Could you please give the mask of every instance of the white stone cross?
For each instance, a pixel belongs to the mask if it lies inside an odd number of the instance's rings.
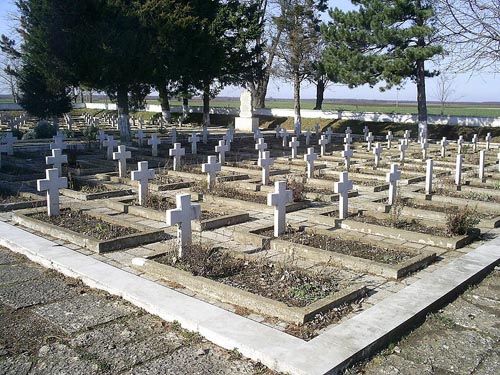
[[[231,143],[232,143],[234,138],[234,134],[232,133],[231,128],[226,131],[225,140],[227,148],[228,148],[227,151],[230,151],[231,149]],[[224,137],[223,138],[224,140]]]
[[[427,158],[427,153],[429,146],[429,144],[425,138],[422,138],[423,142],[421,143],[422,153],[422,160],[426,160]]]
[[[148,139],[147,144],[151,146],[152,148],[152,155],[153,157],[157,157],[158,155],[158,145],[162,144],[161,143],[161,139],[157,137],[159,136],[156,134],[152,134],[150,138]]]
[[[46,157],[46,164],[54,165],[53,166],[53,168],[58,169],[59,173],[58,176],[60,177],[62,174],[62,163],[67,163],[68,161],[67,155],[63,155],[61,149],[52,149],[52,155]]]
[[[463,136],[461,135],[457,141],[458,150],[458,154],[462,154],[462,149],[464,142]]]
[[[14,143],[18,140],[17,137],[13,136],[11,131],[9,131],[3,136],[2,141],[5,142],[7,150],[7,155],[12,156],[14,152],[12,151],[14,150],[13,147]]]
[[[202,131],[202,142],[205,144],[207,144],[208,140],[209,132],[207,126],[203,126]]]
[[[350,147],[350,144],[348,143],[347,142],[344,146],[344,151],[341,152],[341,156],[345,159],[345,167],[348,172],[350,168],[350,160],[353,155],[353,151]]]
[[[274,160],[270,157],[270,151],[265,151],[261,154],[263,156],[258,159],[258,164],[262,169],[262,184],[265,185],[269,184],[270,181],[269,176],[269,172],[270,166],[274,164]]]
[[[171,144],[174,145],[177,141],[177,131],[175,127],[173,128],[172,129],[170,133],[171,139]]]
[[[177,171],[179,167],[180,169],[181,157],[185,155],[185,149],[181,147],[181,143],[175,143],[173,148],[169,150],[169,156],[173,156],[174,159],[173,164],[173,171]]]
[[[62,135],[55,135],[57,136],[53,136],[53,143],[50,144],[50,148],[51,150],[55,149],[59,149],[62,150],[67,149],[67,147],[66,143],[65,143]]]
[[[346,134],[343,140],[344,142],[344,144],[351,144],[352,140],[352,138],[351,134],[347,133]]]
[[[386,135],[387,145],[387,149],[390,149],[392,145],[392,141],[393,137],[392,131],[388,131],[388,134]]]
[[[332,136],[333,132],[330,126],[326,131],[325,133],[327,137],[328,141],[328,143],[331,143],[332,141]]]
[[[474,134],[473,135],[472,139],[473,151],[474,153],[477,152],[477,146],[478,138],[478,134],[476,133]]]
[[[200,140],[200,137],[194,132],[191,133],[193,134],[189,137],[188,138],[188,142],[192,143],[191,144],[191,153],[194,154],[192,155],[197,154],[197,144]]]
[[[255,141],[259,139],[260,138],[262,138],[262,134],[259,128],[256,128],[254,132],[254,135],[253,136]]]
[[[144,142],[145,134],[142,129],[140,129],[136,132],[135,136],[136,140],[137,138],[138,140],[139,147],[142,147]]]
[[[457,154],[456,160],[455,179],[455,184],[459,189],[460,185],[461,187],[462,173],[463,155],[461,154]]]
[[[490,143],[492,139],[491,133],[489,132],[488,132],[485,138],[486,144],[486,150],[490,151]]]
[[[292,137],[292,139],[289,143],[289,146],[292,150],[292,159],[298,158],[297,157],[297,149],[300,145],[300,141],[297,140],[297,137]]]
[[[118,144],[119,143],[115,140],[114,139],[112,135],[107,135],[107,137],[106,139],[103,143],[104,146],[107,147],[107,158],[108,160],[112,160],[112,156],[114,149]]]
[[[304,155],[304,160],[307,164],[307,174],[308,178],[313,178],[314,172],[314,165],[315,159],[316,161],[318,157],[317,155],[314,151],[314,147],[309,147],[307,150],[307,154]]]
[[[56,216],[60,214],[59,203],[59,189],[63,188],[67,188],[67,177],[59,177],[59,172],[57,168],[53,168],[51,169],[46,169],[46,179],[41,179],[37,180],[37,190],[41,192],[42,191],[46,191],[47,204],[48,216]]]
[[[178,256],[182,259],[184,247],[190,245],[192,242],[192,232],[191,221],[199,219],[201,214],[201,206],[198,204],[191,204],[191,195],[187,193],[176,195],[176,209],[171,209],[166,211],[166,223],[168,226],[177,225]]]
[[[480,153],[479,164],[479,168],[478,175],[479,179],[483,182],[485,182],[485,174],[486,154],[486,150],[481,150]]]
[[[401,139],[400,142],[401,142],[399,146],[400,156],[400,161],[404,161],[405,155],[405,153],[408,148],[408,146],[407,139]]]
[[[410,138],[411,132],[411,130],[405,130],[404,134],[403,136],[406,141],[408,141],[405,143],[408,143]]]
[[[225,154],[228,150],[228,148],[225,142],[225,140],[220,140],[217,147],[216,145],[215,148],[215,152],[219,154],[219,163],[221,163],[221,165],[224,165],[225,161]]]
[[[377,168],[379,165],[381,157],[382,151],[383,150],[382,147],[379,142],[377,142],[374,149],[373,148],[375,167]]]
[[[281,129],[280,125],[277,125],[275,129],[275,133],[276,139],[280,139],[279,138],[281,134]]]
[[[328,141],[325,135],[321,135],[321,137],[319,141],[318,139],[318,143],[321,147],[320,155],[323,156],[321,157],[325,156],[326,146],[328,143]]]
[[[449,142],[446,137],[443,137],[440,143],[441,145],[441,157],[445,157],[446,153],[446,148],[449,144]]]
[[[339,219],[344,219],[348,217],[348,196],[349,190],[353,190],[353,183],[348,177],[348,172],[340,172],[339,175],[339,182],[334,182],[334,192],[339,194]]]
[[[371,151],[372,145],[373,139],[374,141],[374,137],[372,133],[373,132],[369,132],[365,139],[367,142],[367,151]]]
[[[314,126],[314,129],[316,137],[319,137],[320,130],[320,126],[317,122]]]
[[[123,177],[122,178],[126,177],[127,168],[126,167],[127,162],[126,161],[127,158],[131,158],[131,153],[130,151],[126,151],[126,146],[124,145],[119,145],[118,148],[118,152],[114,152],[113,155],[113,160],[118,160],[119,172],[119,177]]]
[[[155,171],[152,169],[148,169],[148,161],[142,161],[138,163],[138,171],[131,171],[131,179],[134,181],[139,181],[138,186],[138,191],[139,203],[141,206],[145,203],[148,190],[148,180],[153,179],[155,175]]]
[[[104,143],[107,138],[107,134],[103,131],[105,130],[98,130],[98,132],[96,136],[96,138],[99,142],[99,148],[102,149]]]
[[[388,203],[389,205],[393,205],[395,201],[397,192],[397,182],[400,178],[401,176],[401,172],[398,168],[398,164],[392,163],[394,164],[391,164],[390,172],[386,172],[386,182],[389,182],[389,198]]]
[[[350,127],[348,127],[350,126],[346,127],[345,134],[347,135],[348,134],[352,134],[352,131]]]
[[[302,126],[301,121],[297,118],[294,123],[295,136],[298,137],[300,137],[302,134]]]
[[[306,146],[309,146],[310,145],[310,141],[311,133],[310,129],[307,129],[305,133],[305,142]]]
[[[202,173],[207,173],[207,185],[209,190],[211,190],[214,185],[216,181],[216,172],[217,172],[221,171],[221,164],[217,162],[217,157],[215,156],[208,156],[208,162],[203,164],[202,165]]]
[[[425,189],[425,193],[428,195],[432,194],[432,190],[433,170],[433,159],[427,159],[426,162],[426,170]]]
[[[264,142],[264,138],[260,137],[262,138],[258,138],[257,143],[256,145],[255,143],[255,148],[258,152],[258,155],[259,159],[262,155],[262,151],[263,153],[267,148],[268,144]]]
[[[369,129],[368,126],[365,125],[363,129],[363,138],[366,139],[366,137],[367,137],[369,133]]]
[[[281,132],[282,142],[282,146],[285,147],[287,146],[288,142],[288,133],[286,127],[284,130],[283,128]]]
[[[274,206],[274,236],[277,237],[285,231],[286,225],[286,204],[292,201],[292,191],[286,189],[286,181],[275,181],[275,192],[267,194],[267,206]]]

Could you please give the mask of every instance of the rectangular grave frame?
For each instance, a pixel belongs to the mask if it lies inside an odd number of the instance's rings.
[[[39,195],[31,193],[22,192],[18,194],[22,197],[30,198],[31,200],[27,201],[23,201],[7,203],[0,203],[0,212],[6,212],[18,210],[38,207],[45,206],[47,202],[46,199]]]

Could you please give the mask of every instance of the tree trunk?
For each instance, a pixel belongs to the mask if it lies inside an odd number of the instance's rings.
[[[418,117],[418,121],[422,124],[425,129],[425,136],[427,136],[427,108],[426,99],[425,76],[425,64],[423,60],[417,60],[417,95]]]
[[[92,90],[89,90],[89,102],[92,103],[93,103],[93,97]]]
[[[210,127],[210,85],[208,82],[204,82],[203,97],[203,125],[208,127],[209,125]]]
[[[183,120],[187,118],[189,113],[189,99],[187,96],[183,96],[182,99],[182,116]]]
[[[298,72],[294,72],[294,126],[298,126],[301,127],[301,114],[300,93],[300,81],[299,72],[297,71]]]
[[[168,123],[166,124],[170,124],[172,120],[171,111],[169,100],[169,93],[167,89],[162,85],[161,84],[158,88],[159,94],[162,113],[162,118]]]
[[[117,91],[117,99],[118,117],[124,120],[123,126],[120,126],[120,137],[122,141],[127,142],[131,142],[131,135],[129,119],[129,108],[128,95],[128,91],[126,86],[120,86]]]
[[[317,82],[316,89],[316,103],[314,109],[315,110],[321,110],[324,99],[324,92],[326,87],[325,82],[321,77]]]

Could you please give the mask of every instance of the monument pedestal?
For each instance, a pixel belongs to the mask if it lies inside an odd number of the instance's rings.
[[[259,126],[259,120],[258,118],[250,117],[236,117],[235,120],[235,130],[239,131],[248,132],[254,132]]]

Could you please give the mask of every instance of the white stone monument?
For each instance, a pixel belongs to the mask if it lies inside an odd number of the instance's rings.
[[[192,232],[191,221],[200,219],[201,213],[201,206],[198,204],[191,204],[191,195],[187,193],[176,195],[176,209],[166,210],[166,223],[168,226],[177,225],[178,254],[179,258],[182,258],[184,248],[192,243]]]
[[[426,160],[427,158],[427,154],[429,146],[429,142],[428,144],[427,139],[422,138],[423,140],[420,145],[421,145],[422,153],[422,160]]]
[[[259,127],[259,119],[254,117],[253,118],[252,96],[250,90],[243,90],[240,97],[240,112],[239,117],[235,117],[235,126],[236,130],[243,132],[252,132]]]
[[[476,133],[474,134],[473,135],[472,139],[473,151],[474,153],[477,152],[477,146],[478,138],[478,134]]]
[[[321,135],[321,137],[318,141],[318,143],[320,146],[320,154],[323,158],[325,156],[326,148],[327,143],[328,145],[328,141],[325,135]]]
[[[389,184],[389,192],[388,203],[389,205],[393,205],[395,201],[397,194],[397,182],[400,178],[401,176],[401,172],[398,168],[398,164],[392,163],[394,164],[391,164],[390,172],[386,172],[386,180]]]
[[[267,143],[264,142],[264,138],[259,138],[257,141],[256,145],[255,143],[255,148],[258,152],[258,157],[260,158],[262,157],[262,153],[266,150],[268,146]]]
[[[433,159],[427,159],[426,162],[426,173],[425,188],[425,192],[428,196],[432,194],[432,190],[433,170]]]
[[[67,155],[63,155],[61,149],[52,149],[52,155],[46,157],[46,164],[54,166],[52,167],[59,170],[59,177],[63,176],[62,175],[62,164],[68,162]]]
[[[455,184],[457,187],[457,189],[460,189],[461,186],[462,174],[463,154],[457,154],[456,160],[455,177]]]
[[[269,174],[270,166],[274,164],[274,160],[270,157],[270,151],[265,151],[261,154],[263,156],[258,159],[258,164],[262,169],[262,184],[265,185],[269,184],[270,180],[269,178]]]
[[[400,142],[401,142],[399,146],[400,156],[400,161],[404,161],[405,157],[406,150],[408,149],[408,144],[406,139],[401,139]]]
[[[118,143],[114,138],[112,135],[107,135],[107,136],[106,140],[103,143],[104,146],[107,147],[107,158],[108,160],[112,160],[113,153],[114,149],[118,144]]]
[[[478,175],[479,179],[483,182],[485,182],[485,173],[486,155],[486,150],[482,150],[480,151],[479,166]]]
[[[369,132],[365,139],[367,143],[367,151],[371,151],[372,147],[372,142],[374,141],[374,137],[372,133],[373,132]]]
[[[154,179],[155,173],[153,169],[148,169],[148,161],[142,161],[138,163],[138,171],[131,171],[131,179],[134,181],[138,181],[138,193],[139,203],[141,206],[145,203],[148,190],[148,179]]]
[[[152,155],[153,157],[157,157],[158,155],[158,147],[161,143],[161,141],[157,134],[152,134],[150,138],[148,139],[147,144],[151,146],[152,148]]]
[[[339,175],[339,182],[334,182],[334,192],[339,194],[339,219],[344,219],[348,217],[348,196],[349,190],[353,190],[353,183],[348,177],[348,172],[340,172]]]
[[[139,147],[143,147],[144,141],[145,136],[146,136],[142,129],[140,129],[136,132],[135,137],[138,141],[138,143]]]
[[[390,149],[392,145],[392,141],[394,137],[393,136],[392,131],[388,131],[388,134],[386,135],[387,145],[387,149]]]
[[[7,150],[7,155],[11,156],[14,154],[14,150],[13,146],[16,141],[18,140],[17,137],[13,136],[11,131],[9,131],[3,136],[2,141],[6,144]]]
[[[188,142],[191,143],[191,152],[193,155],[197,154],[197,144],[200,140],[200,137],[193,131],[191,136],[189,137],[188,138]]]
[[[345,165],[346,171],[349,171],[350,167],[350,160],[353,155],[353,151],[350,147],[350,145],[351,144],[347,143],[344,146],[344,151],[341,152],[341,156],[345,159]]]
[[[217,147],[216,145],[215,148],[215,152],[219,154],[219,163],[222,165],[226,164],[225,163],[225,154],[228,150],[228,146],[226,144],[225,140],[220,140]]]
[[[305,142],[306,146],[309,146],[310,144],[311,133],[310,129],[307,129],[305,133]]]
[[[317,155],[314,151],[314,147],[309,147],[307,151],[307,154],[304,155],[304,160],[307,164],[307,177],[309,178],[313,178],[314,172],[314,165],[315,159],[316,161],[318,157]]]
[[[292,137],[292,139],[289,143],[289,146],[292,150],[292,156],[291,154],[292,159],[298,158],[297,157],[297,149],[300,145],[300,143],[297,139],[297,137]]]
[[[207,127],[205,126],[203,126],[202,131],[202,140],[203,144],[207,144],[208,140],[209,132]]]
[[[46,169],[46,179],[41,179],[37,180],[37,190],[41,192],[42,191],[46,191],[47,204],[48,216],[56,216],[60,214],[59,203],[59,189],[63,188],[67,188],[67,177],[59,177],[59,172],[57,168],[53,168],[51,169]]]
[[[274,236],[277,237],[281,234],[285,232],[286,224],[286,204],[292,201],[293,197],[292,195],[292,191],[286,189],[286,181],[276,181],[275,184],[275,192],[267,194],[267,206],[274,206]]]
[[[185,155],[185,149],[181,147],[181,143],[175,143],[173,148],[169,150],[169,156],[173,156],[173,170],[176,171],[180,168],[181,162],[181,157]]]
[[[126,165],[127,165],[126,159],[131,158],[131,151],[127,151],[125,145],[119,145],[118,147],[118,151],[113,153],[113,160],[118,160],[119,173],[119,177],[124,178],[126,177],[127,169]]]
[[[374,158],[374,165],[377,169],[380,163],[382,151],[383,150],[382,147],[378,141],[375,146],[375,148],[373,148]]]
[[[443,137],[441,141],[440,140],[441,148],[441,157],[443,157],[443,159],[446,155],[446,149],[449,144],[449,142],[446,137]]]
[[[486,150],[489,151],[490,149],[490,145],[492,138],[491,134],[492,133],[488,132],[485,138],[486,144]]]
[[[202,173],[207,173],[207,186],[210,191],[215,184],[216,180],[216,173],[220,171],[221,171],[221,164],[217,162],[217,157],[215,156],[208,156],[208,162],[203,164],[202,165]]]

